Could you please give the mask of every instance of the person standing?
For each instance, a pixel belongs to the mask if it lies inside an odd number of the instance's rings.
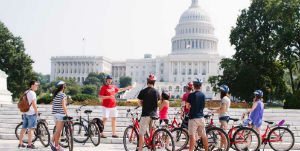
[[[193,88],[193,84],[194,83],[190,82],[185,86],[186,92],[183,96],[182,99],[181,107],[182,105],[181,119],[185,118],[184,117],[184,115],[187,115],[190,111],[190,110],[186,108],[186,102],[189,94],[192,92]]]
[[[205,122],[203,110],[204,110],[206,102],[206,98],[204,94],[201,91],[202,83],[201,79],[197,78],[193,81],[193,86],[195,90],[195,91],[189,94],[188,97],[186,104],[188,110],[189,109],[190,110],[189,117],[188,127],[188,131],[190,139],[189,146],[189,151],[193,151],[196,143],[195,137],[198,131],[198,136],[201,136],[205,151],[208,151],[208,140],[206,136],[205,126]]]
[[[59,147],[59,142],[62,129],[64,125],[64,117],[67,116],[68,116],[68,114],[66,106],[67,100],[67,96],[65,93],[67,87],[65,82],[63,81],[57,81],[55,85],[56,89],[53,95],[54,98],[52,104],[52,115],[53,115],[56,128],[55,132],[50,143],[50,146],[53,151],[63,151],[62,147],[60,145]]]
[[[160,97],[159,93],[154,87],[154,85],[156,81],[156,77],[152,74],[151,73],[147,79],[147,86],[145,89],[141,90],[138,96],[138,102],[139,106],[142,106],[142,112],[140,121],[139,142],[139,146],[138,150],[141,151],[142,151],[144,144],[144,136],[146,132],[150,127],[150,130],[152,125],[152,121],[151,117],[157,117],[158,99],[159,101]]]
[[[165,89],[163,92],[162,90],[161,98],[161,102],[159,106],[159,116],[160,120],[159,122],[160,124],[165,123],[164,125],[168,125],[169,121],[168,115],[169,103],[170,93],[168,93]]]
[[[32,143],[33,132],[37,125],[37,119],[38,113],[36,101],[36,95],[35,91],[37,91],[38,87],[38,82],[34,80],[31,80],[29,84],[29,90],[25,92],[30,107],[28,111],[24,113],[23,114],[23,119],[24,117],[21,133],[20,131],[20,136],[18,148],[23,148],[27,147],[23,144],[23,141],[24,135],[27,129],[29,130],[28,135],[28,143],[27,148],[30,149],[36,149],[36,148]]]
[[[121,88],[119,89],[115,86],[112,83],[112,77],[109,75],[107,75],[106,78],[106,83],[102,86],[100,91],[99,94],[99,99],[102,100],[102,110],[103,124],[104,126],[106,122],[109,117],[111,118],[112,122],[112,136],[113,138],[117,138],[120,137],[116,135],[116,117],[118,116],[118,112],[116,106],[115,94],[119,92],[123,92],[124,91],[132,88],[132,86],[129,86],[125,88]],[[103,134],[105,133],[103,131],[101,135],[102,138],[106,138],[107,137]]]

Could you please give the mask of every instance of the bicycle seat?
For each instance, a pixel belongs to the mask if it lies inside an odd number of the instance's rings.
[[[263,121],[269,124],[274,124],[274,122],[270,121]]]
[[[72,120],[73,118],[74,117],[65,116],[64,118],[63,116],[63,120]]]
[[[235,118],[229,118],[229,120],[231,120],[235,122],[239,121],[239,119]]]
[[[151,116],[151,119],[154,120],[158,120],[160,118],[156,116]]]
[[[46,119],[40,119],[37,121],[42,122],[44,122],[42,123],[46,122]]]
[[[211,117],[211,115],[208,114],[203,116],[205,117],[203,118],[207,119]]]
[[[89,114],[92,113],[92,110],[85,110],[84,112],[85,114]]]

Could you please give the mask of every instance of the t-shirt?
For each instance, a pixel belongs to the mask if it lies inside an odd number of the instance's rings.
[[[190,119],[198,118],[202,118],[204,116],[203,111],[205,107],[206,99],[205,95],[200,91],[197,91],[190,93],[188,96],[187,102],[190,103],[191,106],[189,116]]]
[[[250,119],[252,120],[252,124],[253,124],[258,127],[260,127],[262,125],[262,121],[264,112],[264,106],[263,102],[260,101],[262,100],[257,100],[256,103],[257,101],[257,106],[254,110],[250,115]]]
[[[32,103],[34,101],[36,101],[36,93],[34,91],[30,90],[28,90],[27,95],[28,102],[30,106],[29,110],[26,112],[25,113],[25,114],[30,115],[36,114],[35,113]]]
[[[159,92],[154,88],[152,87],[148,87],[140,91],[139,96],[138,94],[138,99],[143,101],[142,106],[142,115],[140,116],[157,116],[157,113],[158,101],[160,98]]]
[[[59,92],[55,97],[53,100],[52,105],[52,114],[55,115],[65,115],[64,111],[62,107],[63,101],[65,99],[67,99],[67,97],[65,93],[63,93]]]
[[[229,116],[229,111],[228,113],[230,106],[231,102],[229,97],[228,96],[224,96],[221,101],[220,109],[224,103],[225,104],[226,104],[225,112],[220,114],[219,113],[219,117]]]
[[[115,96],[115,94],[119,91],[118,88],[117,88],[113,85],[105,85],[107,84],[103,85],[99,93],[99,97],[100,95],[105,96]],[[107,108],[112,108],[116,107],[116,103],[115,98],[111,99],[103,99],[102,103],[102,107],[103,106]]]
[[[188,95],[192,92],[187,92],[183,95],[182,100],[182,101],[186,102],[188,98]],[[184,112],[187,113],[189,113],[191,111],[185,107],[187,106],[184,107]]]

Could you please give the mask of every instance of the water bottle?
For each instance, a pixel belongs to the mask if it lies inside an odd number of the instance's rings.
[[[278,127],[282,126],[284,124],[285,120],[283,120],[279,122]]]

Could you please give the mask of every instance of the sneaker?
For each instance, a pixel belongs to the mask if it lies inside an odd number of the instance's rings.
[[[24,144],[20,145],[19,143],[18,148],[26,148],[26,146]]]
[[[59,146],[55,148],[57,149],[55,150],[59,151],[63,151],[62,147],[60,146]]]
[[[55,145],[54,147],[54,143],[52,142],[50,142],[50,146],[52,151],[57,151]]]
[[[112,138],[118,138],[120,137],[116,135],[112,135]]]
[[[101,138],[108,138],[104,135],[101,135]]]
[[[33,144],[29,145],[31,146],[27,145],[27,149],[37,149]]]

